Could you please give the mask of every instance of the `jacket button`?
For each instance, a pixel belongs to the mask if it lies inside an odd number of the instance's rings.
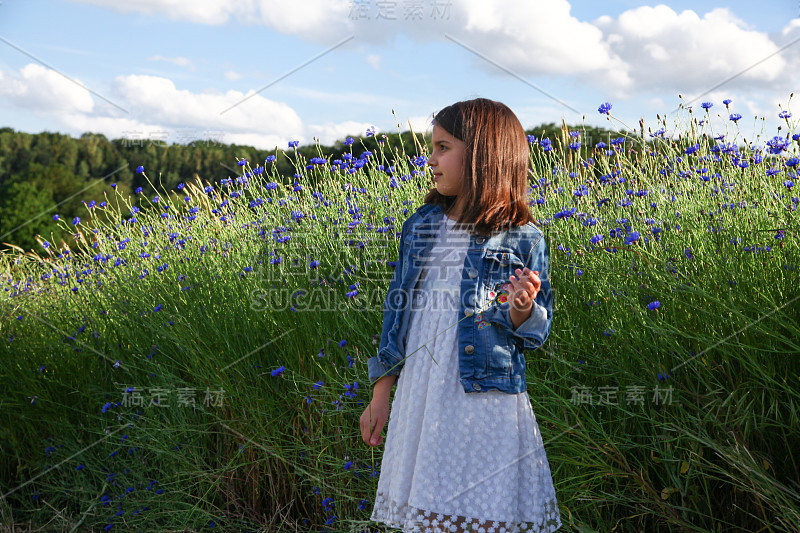
[[[473,384],[473,389],[477,390],[481,390],[481,388],[480,384],[476,383]]]
[[[474,310],[472,309],[466,309],[465,311],[465,315],[468,317],[473,315],[474,314]]]
[[[485,241],[485,237],[480,236],[482,237],[476,237],[476,244],[483,244]]]
[[[470,354],[472,354],[474,351],[474,346],[472,345],[467,345],[465,348],[465,353]]]
[[[468,270],[468,274],[470,278],[474,278],[477,277],[478,274],[477,269],[473,269],[475,268]]]

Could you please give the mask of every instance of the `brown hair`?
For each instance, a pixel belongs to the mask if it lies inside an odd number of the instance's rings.
[[[505,104],[483,98],[457,102],[444,108],[435,114],[431,124],[437,124],[451,135],[465,143],[464,160],[465,175],[459,195],[464,197],[466,207],[457,222],[461,224],[472,224],[475,233],[487,235],[497,230],[503,230],[511,226],[520,226],[536,221],[529,208],[528,191],[528,177],[529,149],[526,134],[516,115]],[[446,214],[455,203],[456,196],[444,196],[434,188],[426,194],[423,203],[441,205]]]

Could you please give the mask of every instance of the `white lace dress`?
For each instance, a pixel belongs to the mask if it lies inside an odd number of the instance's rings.
[[[456,331],[461,273],[469,238],[467,230],[454,229],[455,222],[443,215],[443,223],[420,279],[427,296],[414,299],[407,340],[407,358],[396,382],[396,389],[388,420],[375,502],[371,519],[408,532],[430,533],[468,531],[495,533],[524,531],[553,532],[562,525],[548,461],[528,393],[508,394],[496,390],[467,394],[460,383]]]

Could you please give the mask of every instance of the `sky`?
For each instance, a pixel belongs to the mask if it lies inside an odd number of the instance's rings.
[[[459,100],[481,97],[502,101],[516,113],[525,129],[550,122],[634,129],[642,118],[646,128],[659,129],[659,115],[678,126],[686,112],[676,113],[682,101],[704,115],[701,102],[713,102],[709,118],[722,128],[730,128],[729,113],[743,115],[737,126],[746,138],[774,136],[784,122],[777,117],[780,110],[793,110],[790,96],[800,85],[800,0],[635,2],[620,0],[239,0],[0,0],[0,126],[26,132],[99,133],[133,143],[185,143],[196,139],[285,150],[290,142],[330,144],[349,135],[362,135],[372,126],[380,133],[429,130],[434,112]],[[610,116],[601,115],[596,108],[605,101],[612,104]],[[732,99],[729,110],[721,102]]]

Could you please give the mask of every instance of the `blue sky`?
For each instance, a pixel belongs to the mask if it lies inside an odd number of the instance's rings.
[[[397,131],[393,109],[403,129],[424,130],[432,113],[454,101],[481,96],[509,104],[527,128],[546,122],[584,123],[611,127],[636,126],[643,117],[647,128],[658,129],[656,114],[673,119],[681,93],[699,114],[701,101],[714,102],[711,114],[716,128],[732,128],[727,116],[734,111],[745,117],[737,124],[745,138],[772,137],[781,123],[777,116],[781,109],[792,109],[788,94],[799,89],[796,73],[800,67],[800,2],[772,0],[756,2],[656,2],[565,0],[297,0],[293,1],[241,0],[236,2],[209,0],[2,0],[0,7],[0,125],[27,132],[56,131],[76,135],[89,131],[138,142],[185,142],[198,138],[284,149],[289,140],[330,143],[349,134],[362,134],[371,125],[384,132]],[[613,122],[596,113],[598,105],[611,101]],[[733,100],[730,111],[721,103],[726,97]]]

